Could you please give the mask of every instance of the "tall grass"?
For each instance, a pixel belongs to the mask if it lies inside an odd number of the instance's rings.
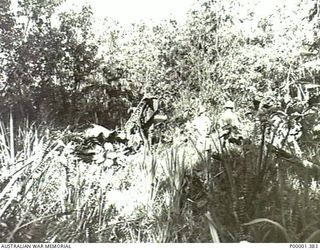
[[[236,150],[230,149],[214,153],[197,151],[191,142],[168,147],[146,149],[124,159],[122,166],[110,167],[95,163],[85,163],[74,155],[75,142],[65,139],[70,136],[68,131],[51,131],[45,128],[26,123],[21,128],[15,128],[13,121],[0,124],[0,242],[238,242],[242,240],[253,242],[314,242],[319,241],[320,216],[319,191],[311,189],[311,183],[318,176],[316,170],[302,168],[269,152],[258,160],[261,155],[261,146],[249,143]]]

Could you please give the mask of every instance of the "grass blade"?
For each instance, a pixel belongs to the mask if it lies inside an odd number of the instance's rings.
[[[283,234],[284,235],[287,242],[291,242],[291,240],[288,234],[286,229],[280,224],[279,223],[269,219],[265,218],[259,218],[257,219],[250,221],[252,222],[245,223],[242,225],[247,226],[252,225],[260,223],[264,223],[265,222],[273,225],[277,227]]]
[[[207,217],[209,226],[210,232],[212,239],[213,243],[220,243],[220,242],[217,230],[216,231],[215,223],[214,223],[212,218],[209,212],[208,212],[204,215]]]
[[[317,230],[310,235],[305,241],[307,243],[316,243],[320,242],[320,229],[318,230]]]

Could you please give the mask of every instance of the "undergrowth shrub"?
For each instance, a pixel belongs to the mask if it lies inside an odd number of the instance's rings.
[[[270,151],[261,153],[260,146],[248,142],[235,149],[230,148],[215,152],[202,152],[195,149],[195,143],[189,141],[168,146],[141,150],[134,155],[128,156],[126,164],[112,167],[96,163],[85,163],[74,155],[74,142],[66,140],[67,132],[50,130],[30,124],[15,130],[10,122],[8,126],[2,123],[0,129],[0,168],[0,242],[7,242],[238,242],[242,240],[253,242],[287,242],[318,241],[319,215],[318,168],[304,168],[289,159],[284,158]]]

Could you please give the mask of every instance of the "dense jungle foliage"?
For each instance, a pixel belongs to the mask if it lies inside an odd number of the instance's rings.
[[[12,0],[0,0],[0,242],[7,242],[251,242],[320,242],[320,202],[319,185],[320,153],[319,148],[320,60],[320,4],[314,0],[279,1],[273,12],[260,12],[254,5],[259,1],[221,0],[202,0],[190,10],[186,24],[167,19],[153,26],[139,22],[126,29],[108,19],[104,21],[103,32],[96,32],[94,15],[90,6],[84,6],[81,11],[56,12],[64,0],[20,0],[15,10],[11,9]],[[130,116],[130,108],[135,107],[146,94],[158,97],[161,101],[160,110],[167,116],[160,133],[165,140],[126,156],[119,165],[110,167],[106,162],[84,162],[74,153],[78,142],[74,137],[75,130],[94,122],[111,130],[121,130]],[[219,150],[215,152],[201,152],[194,146],[196,138],[184,134],[187,124],[200,114],[200,107],[205,108],[207,115],[215,125],[227,99],[236,103],[236,111],[244,127],[244,141],[234,150]],[[302,135],[299,139],[301,154],[270,147],[265,143],[266,125],[261,117],[269,116],[260,110],[259,103],[265,103],[272,112],[283,112],[282,120],[289,124],[298,117],[302,127]]]

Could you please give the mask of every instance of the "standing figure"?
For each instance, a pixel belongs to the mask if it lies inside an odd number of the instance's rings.
[[[152,139],[149,135],[154,129],[155,116],[158,114],[159,110],[158,106],[159,102],[158,98],[151,96],[145,96],[140,102],[136,108],[134,108],[130,118],[126,123],[125,126],[126,138],[127,136],[129,146],[133,147],[138,150],[141,145],[150,146],[150,140]]]
[[[234,106],[235,108],[234,102],[230,101],[227,101],[224,105],[224,110],[223,112],[220,116],[218,123],[219,127],[219,138],[222,139],[222,147],[226,147],[229,142],[234,143],[240,146],[242,138],[240,130],[240,124],[238,116],[234,111]]]
[[[212,143],[210,139],[210,134],[212,130],[212,123],[211,119],[207,116],[206,112],[206,108],[204,106],[200,106],[199,111],[199,115],[196,117],[194,119],[191,123],[192,128],[194,135],[196,146],[197,149],[201,152],[208,151],[211,149],[211,145]]]

